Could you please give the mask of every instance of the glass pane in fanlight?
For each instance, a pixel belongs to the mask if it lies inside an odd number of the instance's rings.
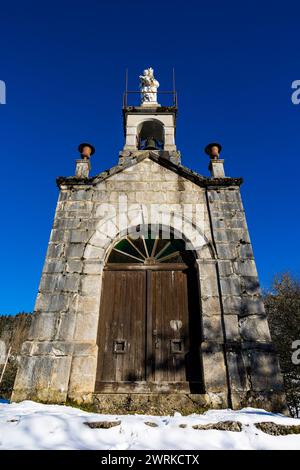
[[[150,257],[151,255],[155,241],[155,239],[154,239],[149,238],[145,239],[149,255]]]
[[[115,248],[119,250],[134,256],[142,260],[144,259],[142,257],[135,248],[131,245],[127,239],[123,239],[115,245]]]
[[[163,240],[159,239],[157,242],[155,251],[154,256],[156,256],[169,242],[169,240]]]
[[[114,250],[113,249],[108,259],[108,263],[138,263],[136,264],[142,263],[142,259],[141,261],[139,261],[136,259],[132,258],[125,254],[120,253]]]
[[[167,259],[162,259],[163,260],[158,259],[159,262],[162,263],[182,263],[184,262],[182,257],[180,253],[179,254],[175,254],[174,252],[174,256],[171,257]],[[163,258],[163,256],[161,257]]]
[[[169,246],[165,248],[163,252],[159,255],[157,259],[163,258],[168,255],[170,255],[170,254],[175,252],[176,251],[177,251],[173,245],[171,243]]]
[[[186,248],[184,240],[180,239],[173,239],[172,242],[172,246],[173,246],[175,251],[185,251]]]
[[[147,257],[147,254],[146,254],[144,245],[143,240],[142,238],[136,238],[138,239],[133,239],[131,240],[132,242],[142,254],[146,257]],[[141,257],[140,253],[138,256],[139,257]]]

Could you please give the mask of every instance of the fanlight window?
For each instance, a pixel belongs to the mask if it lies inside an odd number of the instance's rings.
[[[192,253],[185,250],[185,242],[181,239],[175,239],[172,235],[167,238],[164,237],[162,231],[154,237],[152,237],[150,231],[146,237],[143,233],[137,239],[137,234],[134,236],[128,235],[116,243],[111,252],[108,259],[108,263],[127,263],[151,265],[159,263],[183,263],[188,264],[193,258],[194,260]]]

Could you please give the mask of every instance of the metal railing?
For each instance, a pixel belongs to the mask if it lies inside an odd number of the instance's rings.
[[[160,103],[161,106],[166,107],[172,107],[177,109],[178,105],[178,101],[177,92],[175,91],[157,91],[156,93],[157,97],[162,96],[160,97],[165,96],[167,95],[172,97],[171,101],[171,105],[170,103],[168,104]],[[131,104],[128,99],[128,95],[139,95],[139,99],[140,98],[142,94],[152,93],[147,91],[143,92],[140,90],[138,91],[125,91],[123,95],[123,107],[124,109],[130,106],[137,107],[137,106],[141,106],[141,104],[140,99],[138,103],[139,104]]]

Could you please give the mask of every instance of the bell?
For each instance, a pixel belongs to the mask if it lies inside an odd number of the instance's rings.
[[[147,150],[145,149],[152,150],[150,149],[155,150],[157,149],[157,145],[155,139],[151,137],[152,138],[147,138],[145,144],[144,149]]]

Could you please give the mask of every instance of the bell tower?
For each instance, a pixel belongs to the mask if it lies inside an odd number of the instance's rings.
[[[130,91],[126,89],[123,100],[124,134],[125,138],[125,142],[123,150],[120,155],[120,163],[130,157],[137,156],[139,152],[146,150],[160,151],[160,155],[176,164],[180,163],[180,154],[177,150],[175,140],[177,108],[177,94],[175,90],[158,92],[159,83],[154,77],[154,70],[150,67],[144,71],[140,78],[140,91]],[[131,100],[138,94],[140,95],[140,104],[137,106],[131,104]],[[167,105],[159,104],[157,100],[157,94],[162,102]]]

